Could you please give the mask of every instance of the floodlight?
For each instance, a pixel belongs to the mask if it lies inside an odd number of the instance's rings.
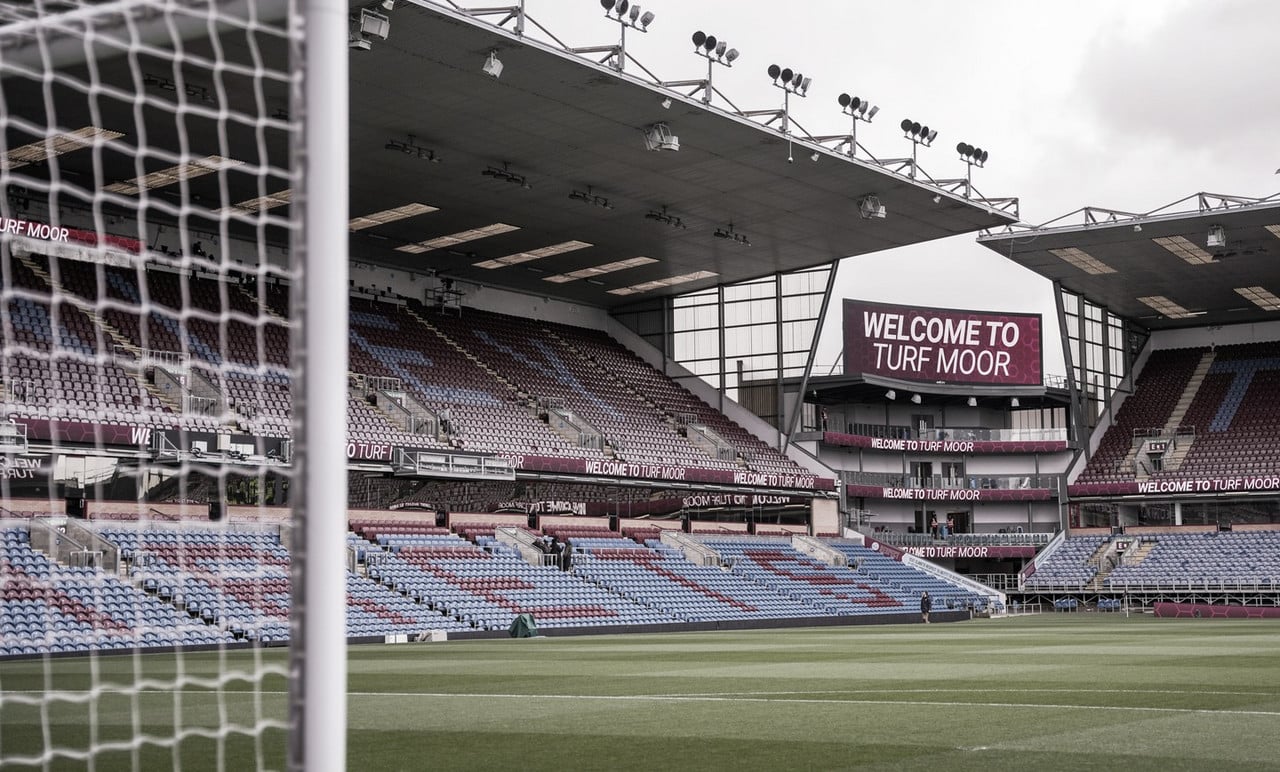
[[[1010,400],[1010,408],[1016,408],[1020,407],[1020,401],[1018,397],[1012,397]]]
[[[712,35],[708,35],[703,43],[703,47],[707,52],[711,52],[718,46],[718,41],[716,37]]]
[[[630,5],[629,0],[616,0],[614,7],[615,12],[620,15],[626,13]]]
[[[389,20],[386,16],[367,9],[361,9],[359,22],[360,32],[363,35],[371,35],[384,40],[386,39],[389,31]]]
[[[645,128],[645,138],[647,150],[655,151],[664,150],[679,151],[679,138],[673,134],[667,124],[659,122]]]
[[[896,390],[890,389],[885,392],[885,398],[891,400],[896,400]]]
[[[914,404],[921,404],[922,398],[920,394],[913,394],[909,400]]]
[[[635,24],[640,16],[641,10],[639,5],[632,5],[629,15],[629,18],[632,24]]]
[[[708,36],[700,30],[699,30],[692,34],[692,41],[696,48],[702,48]]]
[[[728,49],[724,56],[726,64],[730,64],[734,61],[739,57],[739,53],[737,49]]]
[[[669,109],[672,105],[672,101],[670,97],[666,97],[659,103],[663,109]]]
[[[779,78],[782,71],[780,67],[775,64],[771,64],[768,68],[767,72],[770,78],[775,81]]]
[[[715,52],[718,57],[723,57],[727,50],[727,44],[723,41],[719,41],[715,48]]]
[[[780,75],[784,85],[790,82],[793,78],[795,73],[792,69],[788,68],[783,68]]]
[[[976,407],[978,403],[976,397],[968,397],[967,403],[969,407]]]
[[[875,195],[867,195],[859,201],[859,214],[864,219],[884,219],[886,216],[886,208]]]
[[[394,10],[395,0],[381,0],[380,6],[383,10],[388,11]]]
[[[842,108],[848,107],[856,101],[853,97],[846,93],[841,93],[838,97],[838,102]]]
[[[1212,225],[1209,229],[1207,236],[1206,246],[1210,248],[1218,248],[1226,246],[1227,240],[1224,227],[1220,225]]]
[[[601,0],[601,3],[600,3],[604,10],[608,11],[612,10],[614,4],[614,0]]]
[[[505,66],[497,56],[496,50],[490,52],[482,68],[483,72],[495,78],[499,78]]]

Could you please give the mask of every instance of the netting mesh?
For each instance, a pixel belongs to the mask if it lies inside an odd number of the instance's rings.
[[[64,2],[0,6],[0,410],[0,768],[87,762],[88,768],[283,767],[292,563],[291,392],[300,355],[291,339],[290,289],[298,275],[289,248],[299,227],[290,200],[301,182],[293,160],[299,125],[299,22],[294,3],[281,0]]]

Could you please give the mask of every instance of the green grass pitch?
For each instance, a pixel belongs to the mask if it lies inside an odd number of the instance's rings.
[[[350,648],[348,767],[353,770],[486,769],[640,769],[1089,770],[1280,770],[1280,623],[1256,620],[1181,620],[1113,615],[1063,614],[946,624],[474,641]],[[285,683],[273,675],[255,697],[244,681],[225,684],[220,702],[205,688],[143,691],[133,698],[101,696],[92,731],[86,702],[56,702],[48,705],[50,742],[59,747],[83,747],[91,730],[103,744],[132,736],[135,718],[146,733],[163,737],[178,722],[188,729],[252,717],[256,699],[269,717],[283,716]],[[97,757],[95,769],[127,768],[136,761],[144,769],[283,766],[284,732],[272,729],[260,741],[234,732],[221,740],[191,736],[174,748],[148,744]],[[41,663],[0,663],[0,758],[39,753],[45,746],[37,711],[5,697],[44,689]],[[155,678],[172,678],[173,655],[97,658],[97,679],[132,678],[135,661]],[[55,661],[51,683],[72,693],[88,684],[89,659]],[[217,673],[218,655],[181,656],[185,676],[196,679]],[[221,667],[249,668],[251,654],[228,655]],[[51,769],[84,769],[84,762],[67,759],[51,763]]]

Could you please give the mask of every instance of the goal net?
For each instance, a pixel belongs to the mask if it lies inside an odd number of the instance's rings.
[[[308,345],[318,335],[345,340],[346,89],[318,89],[313,79],[345,84],[345,3],[334,0],[38,0],[0,6],[0,467],[0,768],[341,768],[345,755],[344,571],[346,354]],[[326,270],[306,272],[305,264],[323,260]]]

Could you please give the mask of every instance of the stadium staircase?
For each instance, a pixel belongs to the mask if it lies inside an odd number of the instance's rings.
[[[434,335],[441,339],[444,343],[508,388],[514,394],[520,394],[520,389],[502,374],[477,357],[470,351],[451,338],[422,316],[411,305],[407,305],[403,308],[407,314],[427,329]]]
[[[1160,471],[1177,471],[1189,452],[1195,438],[1194,434],[1179,434],[1184,418],[1191,407],[1216,357],[1213,351],[1206,351],[1199,359],[1163,426],[1160,437],[1136,437],[1120,469],[1132,469],[1137,480],[1146,480],[1155,472],[1144,463],[1139,463],[1138,459],[1144,456],[1148,444],[1153,441],[1168,440],[1171,448],[1163,455]]]

